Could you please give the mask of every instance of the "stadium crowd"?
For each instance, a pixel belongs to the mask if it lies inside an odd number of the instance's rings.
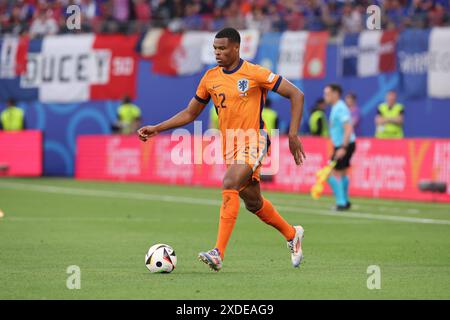
[[[81,13],[81,32],[122,32],[127,33],[143,31],[153,26],[170,28],[174,30],[217,30],[226,26],[232,26],[236,28],[256,28],[263,32],[293,30],[329,30],[333,35],[341,31],[350,32],[358,32],[364,28],[367,7],[373,3],[382,7],[382,27],[401,29],[411,27],[425,28],[450,24],[450,0],[358,0],[354,1],[338,0],[173,0],[0,0],[0,32],[18,34],[29,32],[32,37],[68,32],[66,27],[67,7],[74,4],[79,6]]]

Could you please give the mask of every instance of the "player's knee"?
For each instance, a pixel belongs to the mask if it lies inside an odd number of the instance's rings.
[[[254,213],[258,212],[262,207],[263,205],[263,200],[261,199],[253,199],[251,200],[246,200],[245,203],[246,209],[251,212]]]
[[[239,181],[236,179],[231,178],[227,177],[226,176],[223,180],[222,185],[223,189],[226,190],[239,190],[240,186],[239,185]]]

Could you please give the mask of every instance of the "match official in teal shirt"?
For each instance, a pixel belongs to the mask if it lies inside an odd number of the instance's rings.
[[[337,84],[328,84],[324,90],[324,98],[326,103],[331,106],[331,111],[329,121],[330,126],[329,131],[330,136],[334,149],[332,160],[336,160],[336,164],[328,180],[329,185],[332,189],[336,199],[336,210],[341,211],[350,209],[351,204],[349,200],[348,190],[349,186],[348,168],[350,167],[350,161],[355,149],[355,137],[351,117],[351,113],[348,107],[341,98],[342,94],[342,88]]]

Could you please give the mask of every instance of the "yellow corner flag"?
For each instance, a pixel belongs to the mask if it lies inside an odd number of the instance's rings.
[[[311,187],[310,193],[312,198],[316,200],[320,198],[321,194],[323,193],[324,185],[329,175],[336,164],[336,161],[332,160],[325,166],[316,172],[316,180],[315,184]]]

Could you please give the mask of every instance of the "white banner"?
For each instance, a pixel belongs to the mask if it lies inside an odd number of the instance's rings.
[[[303,78],[304,62],[304,54],[306,50],[306,44],[309,36],[309,32],[305,31],[293,32],[295,31],[287,31],[282,34],[280,41],[279,55],[277,69],[277,73],[282,76],[292,80],[295,80]]]
[[[91,74],[94,70],[93,60],[90,55],[95,37],[91,34],[74,37],[72,35],[62,36],[51,36],[45,37],[42,44],[41,57],[41,80],[39,94],[39,100],[45,102],[60,101],[58,102],[85,101],[89,100],[90,94],[89,90]]]
[[[358,76],[362,77],[378,75],[380,73],[379,66],[379,58],[380,60],[379,51],[380,45],[383,32],[378,30],[367,30],[361,32],[358,41],[359,53],[357,63]]]
[[[429,51],[428,78],[427,82],[428,90],[428,95],[433,98],[450,98],[450,27],[440,28],[437,27],[432,29],[429,42]]]
[[[201,56],[202,52],[202,46],[206,39],[207,33],[203,32],[193,31],[191,32],[187,32],[183,34],[180,46],[178,47],[173,56],[178,75],[187,75],[196,73],[201,71],[203,67]]]
[[[27,71],[21,79],[21,88],[39,88],[39,100],[43,102],[58,102],[63,103],[88,101],[92,98],[90,95],[90,86],[95,85],[106,84],[110,81],[111,51],[107,49],[100,49],[94,50],[93,45],[96,37],[93,34],[71,36],[73,35],[58,36],[48,36],[43,39],[41,53],[28,53]]]

